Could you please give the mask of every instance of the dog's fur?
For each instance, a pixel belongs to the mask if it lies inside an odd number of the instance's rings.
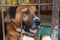
[[[40,38],[42,40],[52,40],[50,36],[45,34],[42,34]]]
[[[16,8],[15,17],[12,19],[11,20],[9,24],[8,24],[6,28],[7,32],[6,36],[6,40],[20,40],[21,36],[21,33],[16,31],[20,31],[17,29],[21,29],[21,18],[20,7],[18,7]],[[33,16],[37,10],[35,6],[23,6],[22,8],[22,12],[23,12],[28,11],[30,12],[28,14],[24,14],[22,13],[22,20],[25,24],[25,25],[29,25],[33,17]],[[37,39],[36,35],[26,35],[33,38],[35,39],[33,40],[37,40]],[[29,26],[26,27],[28,28]],[[24,34],[23,33],[23,35],[24,35]]]

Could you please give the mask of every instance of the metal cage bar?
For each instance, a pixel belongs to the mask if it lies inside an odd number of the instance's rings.
[[[22,40],[23,33],[22,32],[22,0],[20,0],[20,11],[21,17],[20,15],[21,19],[20,18],[21,21],[21,39],[19,40]]]
[[[38,15],[40,19],[40,1],[41,0],[38,0],[38,13],[39,15]],[[40,28],[39,26],[38,33],[38,40],[40,40]]]
[[[43,5],[41,6],[46,5],[52,5],[52,3],[42,3],[40,4],[22,4],[23,6],[26,5]],[[2,5],[5,6],[21,6],[19,5]]]
[[[53,0],[52,3],[53,1],[52,5],[53,3],[52,10],[52,35],[51,33],[52,37],[52,40],[58,40],[58,34],[59,22],[59,0]]]
[[[3,36],[3,40],[5,40],[5,31],[4,22],[4,18],[3,7],[3,0],[1,0],[1,7],[2,19],[2,26]]]

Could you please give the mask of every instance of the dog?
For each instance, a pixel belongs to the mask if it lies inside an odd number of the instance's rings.
[[[22,6],[22,9],[21,7],[17,6],[14,10],[15,15],[14,13],[13,16],[14,14],[14,18],[12,18],[10,22],[6,27],[6,32],[7,30],[6,36],[6,40],[21,40],[21,39],[22,38],[22,40],[36,40],[38,39],[36,35],[35,34],[37,31],[40,25],[41,21],[40,20],[35,14],[37,11],[36,6]],[[21,33],[21,29],[22,27],[22,32],[23,36],[21,37]],[[22,11],[22,13],[19,12]],[[19,9],[21,8],[22,10]],[[22,14],[22,18],[21,16]],[[15,11],[15,9],[16,9],[16,10]],[[21,25],[22,25],[22,26],[21,27]]]

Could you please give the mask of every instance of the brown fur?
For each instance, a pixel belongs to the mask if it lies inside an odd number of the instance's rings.
[[[22,26],[18,24],[22,21],[20,20],[21,18],[20,7],[17,7],[16,12],[15,18],[13,19],[11,19],[11,21],[9,25],[7,25],[6,30],[7,30],[6,39],[7,40],[19,40],[21,38],[21,34],[17,32],[16,33],[16,29],[20,29],[21,27],[19,26]],[[26,11],[28,8],[30,11],[30,15],[27,16],[23,14],[21,15],[23,16],[22,19],[28,26],[29,21],[30,22],[31,21],[33,13],[35,13],[37,10],[35,6],[23,6],[22,8],[22,12]],[[37,37],[35,35],[33,35],[29,37],[32,37],[36,40],[37,40]]]

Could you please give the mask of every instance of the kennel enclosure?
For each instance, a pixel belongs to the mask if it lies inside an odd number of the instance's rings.
[[[51,18],[52,18],[52,20],[50,24],[49,23],[47,25],[48,25],[52,27],[51,36],[52,37],[52,40],[59,40],[57,36],[58,36],[58,29],[59,29],[59,0],[52,0],[52,3],[49,3],[47,2],[47,3],[41,3],[41,0],[30,0],[30,1],[27,1],[28,2],[24,1],[24,3],[22,4],[22,0],[20,0],[18,1],[18,0],[16,0],[16,2],[15,1],[14,2],[12,0],[10,0],[10,2],[5,3],[6,0],[4,1],[4,0],[0,0],[1,14],[2,15],[2,30],[3,30],[3,40],[5,40],[5,26],[4,26],[5,24],[4,24],[5,23],[4,20],[5,18],[4,18],[4,11],[5,11],[5,9],[3,9],[4,7],[7,9],[8,7],[10,7],[10,6],[19,6],[22,7],[23,5],[28,5],[31,6],[32,5],[38,6],[38,14],[39,14],[39,18],[41,16],[41,6],[49,6],[50,5],[52,6],[52,17]],[[39,36],[41,35],[39,33],[40,33],[40,31],[38,32]],[[44,25],[44,22],[41,25]],[[26,4],[23,4],[26,3]],[[15,4],[15,3],[17,3]],[[23,13],[21,12],[21,13]],[[46,24],[45,24],[46,25]]]

